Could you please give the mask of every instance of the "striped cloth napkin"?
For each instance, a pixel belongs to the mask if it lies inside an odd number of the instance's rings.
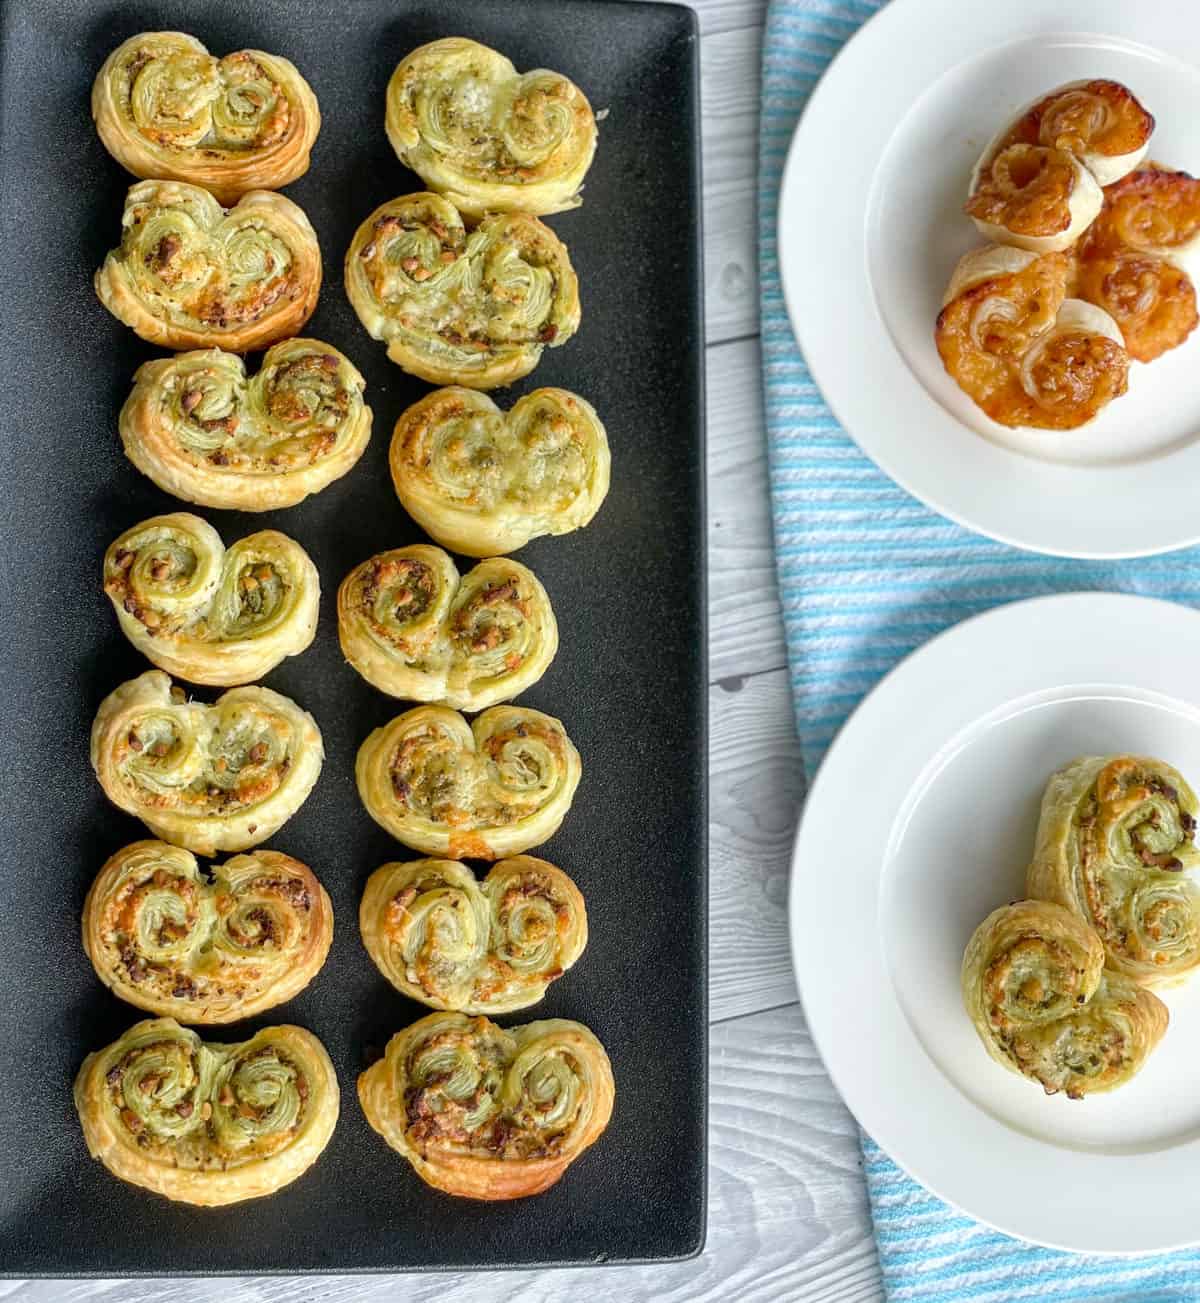
[[[795,122],[819,77],[844,42],[880,7],[882,0],[771,0],[764,43],[759,212],[763,370],[777,564],[798,730],[810,779],[838,728],[866,692],[905,655],[948,626],[999,603],[1056,592],[1086,589],[1130,591],[1200,605],[1200,549],[1128,562],[1080,562],[1028,554],[969,532],[924,507],[879,470],[838,426],[805,367],[787,322],[777,259],[776,228],[780,176]],[[1041,1249],[994,1232],[952,1209],[913,1181],[864,1135],[864,1167],[888,1299],[996,1301],[1040,1299],[1151,1303],[1200,1298],[1200,1251],[1128,1259],[1077,1255]]]

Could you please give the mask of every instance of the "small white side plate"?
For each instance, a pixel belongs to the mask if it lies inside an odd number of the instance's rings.
[[[962,1009],[958,983],[962,951],[975,926],[996,906],[1021,896],[1042,789],[1051,772],[1077,755],[1134,752],[1161,756],[1195,779],[1200,776],[1200,711],[1194,703],[1200,612],[1148,599],[1102,594],[1077,594],[1009,605],[958,625],[909,657],[869,695],[836,739],[816,779],[796,838],[789,909],[793,955],[807,1020],[834,1082],[865,1129],[924,1185],[973,1216],[1019,1238],[1080,1251],[1135,1253],[1200,1243],[1193,1188],[1200,1161],[1200,981],[1159,992],[1172,1014],[1168,1033],[1137,1078],[1120,1091],[1079,1101],[1053,1096],[993,1063]]]
[[[813,94],[792,141],[781,189],[779,227],[781,271],[791,323],[815,378],[837,418],[871,458],[928,505],[971,528],[1031,550],[1071,556],[1119,557],[1173,550],[1200,540],[1200,514],[1180,486],[1200,480],[1200,333],[1150,366],[1132,365],[1129,392],[1079,432],[1011,431],[987,419],[946,374],[933,344],[933,327],[954,263],[981,240],[962,210],[969,173],[982,146],[1018,107],[1062,82],[1101,75],[1130,85],[1158,118],[1149,156],[1169,165],[1200,173],[1200,6],[1165,0],[1007,0],[1001,5],[972,6],[968,23],[960,0],[893,0],[841,51]]]

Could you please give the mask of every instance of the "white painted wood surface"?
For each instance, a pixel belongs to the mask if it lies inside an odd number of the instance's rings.
[[[515,1298],[553,1303],[576,1295],[634,1303],[803,1300],[821,1303],[882,1297],[854,1126],[824,1071],[804,1024],[790,969],[785,922],[789,852],[803,782],[793,724],[773,563],[760,390],[756,272],[756,178],[759,59],[766,0],[692,0],[701,20],[708,393],[711,662],[710,1180],[707,1248],[692,1262],[651,1267],[413,1276],[201,1281],[0,1282],[0,1296],[24,1303],[93,1303],[307,1303],[315,1299],[359,1303],[397,1299],[489,1303]]]

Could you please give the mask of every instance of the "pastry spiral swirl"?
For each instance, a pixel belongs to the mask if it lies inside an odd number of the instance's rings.
[[[553,835],[570,807],[581,773],[580,756],[558,720],[534,710],[513,706],[492,706],[469,723],[455,711],[443,706],[422,706],[404,713],[370,734],[359,749],[356,765],[357,790],[370,815],[398,840],[426,854],[494,860],[535,847]]]
[[[384,977],[402,993],[435,1009],[490,1015],[521,1009],[540,1001],[549,985],[573,965],[587,943],[587,918],[582,894],[568,875],[547,861],[524,855],[498,861],[480,884],[469,868],[454,860],[435,859],[387,863],[370,876],[360,906],[360,929],[365,947]]]
[[[195,37],[179,32],[146,32],[127,39],[107,57],[92,89],[92,113],[100,138],[111,155],[136,177],[179,180],[208,189],[221,203],[231,203],[249,190],[281,188],[308,171],[310,151],[321,126],[317,99],[307,82],[287,59],[256,50],[244,50],[216,59]]]
[[[1175,768],[1155,759],[1123,755],[1079,758],[1051,776],[1044,794],[1033,859],[1027,874],[1027,894],[1063,905],[1095,931],[1103,942],[1109,966],[1145,985],[1178,981],[1200,966],[1200,891],[1183,873],[1200,865],[1200,852],[1193,842],[1200,805],[1194,792]]]
[[[243,538],[226,550],[216,530],[194,514],[179,512],[149,519],[124,532],[109,546],[104,559],[104,585],[126,637],[155,665],[173,675],[199,683],[218,685],[244,684],[262,677],[287,657],[303,652],[315,637],[319,602],[319,577],[305,550],[284,534],[268,529]]]
[[[91,762],[106,795],[118,807],[140,818],[155,836],[206,856],[222,850],[243,850],[267,840],[305,801],[320,774],[324,752],[320,733],[313,718],[285,696],[257,685],[229,689],[212,706],[187,701],[164,672],[152,669],[118,687],[100,705],[91,733]]]
[[[1200,272],[1200,181],[1185,173],[1147,165],[1106,189],[1103,211],[1081,241],[1079,252],[1078,294],[1111,314],[1122,331],[1128,351],[1137,361],[1148,362],[1184,342],[1199,322],[1195,278]]]
[[[538,1194],[557,1182],[571,1163],[606,1129],[614,1103],[614,1083],[607,1053],[593,1033],[579,1023],[557,1019],[539,1021],[506,1030],[484,1018],[449,1012],[429,1015],[392,1037],[382,1058],[359,1076],[358,1095],[369,1124],[410,1163],[424,1182],[453,1195],[483,1200],[506,1200]]]
[[[521,564],[506,558],[485,559],[461,578],[450,556],[436,547],[418,544],[381,553],[358,566],[345,578],[338,592],[339,639],[346,659],[370,684],[395,697],[424,702],[440,702],[458,710],[477,711],[516,696],[541,678],[556,653],[559,633],[549,598],[537,577]]]
[[[269,348],[256,375],[248,379],[242,358],[218,349],[197,350],[143,363],[136,374],[134,387],[120,414],[119,428],[125,452],[135,466],[163,490],[187,501],[216,508],[263,511],[292,506],[346,474],[362,456],[371,435],[372,411],[363,400],[364,378],[347,358],[332,346],[308,338],[291,338]]]
[[[460,384],[483,390],[509,384],[533,370],[546,346],[557,347],[571,337],[579,326],[580,308],[577,279],[566,250],[553,231],[527,212],[486,216],[469,234],[459,212],[448,200],[428,192],[395,198],[380,206],[359,226],[345,257],[345,285],[351,303],[370,337],[387,343],[388,358],[411,374],[435,384]]]
[[[965,255],[955,270],[935,327],[935,342],[947,372],[987,416],[1005,426],[1065,430],[1083,426],[1127,389],[1129,360],[1119,327],[1103,309],[1067,295],[1072,271],[1070,255],[1062,253],[1038,254],[993,244]]]
[[[543,68],[519,75],[511,62],[499,52],[469,39],[452,37],[425,44],[404,57],[387,84],[385,122],[387,135],[401,162],[418,174],[428,188],[446,196],[466,217],[477,219],[492,211],[519,211],[540,216],[572,209],[582,203],[579,193],[596,148],[596,121],[584,93],[567,78]]]
[[[979,925],[966,948],[962,968],[962,992],[966,1010],[990,1056],[1010,1070],[1040,1083],[1048,1095],[1063,1091],[1072,1099],[1120,1088],[1137,1073],[1166,1030],[1169,1012],[1159,999],[1127,977],[1104,965],[1104,946],[1095,931],[1065,908],[1045,901],[1026,900],[996,909]]]
[[[204,189],[178,181],[146,180],[131,187],[126,198],[120,246],[109,253],[95,276],[95,291],[106,309],[148,342],[172,349],[197,349],[215,345],[237,353],[258,349],[297,333],[316,308],[322,277],[321,257],[316,235],[303,211],[286,197],[269,191],[250,191],[227,211]]]
[[[1116,82],[1098,79],[1065,84],[1021,111],[985,148],[972,174],[965,210],[986,239],[1040,253],[1062,251],[1074,244],[1101,211],[1103,186],[1113,183],[1136,167],[1144,156],[1155,122],[1129,89]]]
[[[307,1030],[291,1025],[269,1026],[241,1044],[207,1043],[169,1017],[136,1022],[119,1040],[87,1056],[75,1081],[74,1099],[89,1153],[119,1178],[175,1200],[202,1206],[217,1206],[268,1195],[299,1177],[320,1155],[332,1135],[339,1113],[339,1090],[333,1066],[321,1042]]]
[[[388,456],[394,487],[406,511],[433,539],[457,553],[483,557],[515,551],[537,536],[562,534],[585,526],[595,516],[609,489],[611,459],[606,431],[592,406],[580,397],[560,388],[540,388],[520,398],[506,415],[487,395],[456,386],[435,391],[405,410],[396,423]]]
[[[220,1024],[248,1018],[294,997],[322,967],[332,941],[333,917],[329,898],[310,868],[287,855],[266,849],[239,855],[211,869],[211,884],[202,876],[193,854],[163,842],[146,840],[123,847],[106,862],[88,892],[83,911],[82,932],[84,948],[100,980],[119,997],[144,1010],[194,1024]]]

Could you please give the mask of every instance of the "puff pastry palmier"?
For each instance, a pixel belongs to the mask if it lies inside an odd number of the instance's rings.
[[[136,467],[167,492],[187,501],[216,508],[262,511],[291,506],[346,474],[359,460],[371,436],[372,412],[363,400],[364,378],[347,358],[332,346],[308,338],[291,338],[269,348],[256,375],[248,378],[242,358],[218,349],[195,350],[144,363],[136,373],[134,387],[120,414],[119,428],[125,453]]]
[[[1072,1099],[1119,1088],[1137,1073],[1166,1030],[1169,1012],[1159,999],[1125,975],[1104,966],[1105,949],[1098,935],[1071,911],[1051,902],[1026,900],[998,908],[978,926],[965,951],[962,969],[962,992],[966,1010],[989,1055],[1001,1065],[1042,1085],[1048,1095],[1063,1091]]]
[[[1096,79],[1070,83],[1054,90],[1023,109],[985,148],[972,174],[965,211],[987,239],[1041,253],[1064,250],[1073,244],[1099,214],[1103,200],[1102,189],[1135,168],[1144,156],[1155,122],[1129,89],[1114,81]]]
[[[169,673],[199,683],[218,685],[244,684],[262,677],[287,657],[298,654],[310,646],[316,631],[320,593],[317,569],[301,546],[279,531],[266,530],[244,537],[226,550],[217,531],[196,515],[179,512],[148,519],[124,532],[108,547],[103,564],[104,585],[125,635],[152,662]]]
[[[317,97],[293,64],[284,58],[256,50],[242,50],[216,59],[199,40],[182,32],[145,32],[127,39],[108,56],[93,85],[91,106],[98,133],[108,152],[136,177],[180,180],[208,189],[221,203],[231,203],[251,189],[275,190],[307,172],[310,152],[321,125]]]
[[[581,773],[580,757],[559,720],[534,710],[508,705],[490,707],[468,724],[461,714],[444,706],[424,706],[408,711],[370,734],[358,751],[355,775],[360,796],[371,816],[401,842],[427,854],[494,860],[535,847],[553,835],[570,807]]]
[[[1068,295],[1072,274],[1072,258],[1066,253],[1040,254],[993,244],[968,253],[957,265],[936,324],[935,341],[945,368],[962,390],[993,420],[1006,426],[1066,430],[1084,425],[1127,389],[1129,360],[1119,327],[1103,309]]]
[[[527,213],[493,214],[468,233],[460,213],[448,200],[432,193],[418,193],[389,200],[360,225],[345,256],[345,286],[350,301],[370,337],[386,343],[389,358],[409,373],[435,384],[459,384],[484,390],[511,383],[534,369],[545,347],[558,347],[574,334],[580,321],[579,286],[566,249],[551,229]]]
[[[543,860],[523,855],[498,861],[480,884],[469,868],[454,860],[430,859],[385,864],[370,876],[360,906],[360,928],[364,945],[380,972],[402,993],[435,1009],[490,1015],[518,1010],[540,1001],[549,985],[576,961],[587,943],[587,918],[582,894],[566,872]]]
[[[339,1090],[333,1066],[319,1039],[300,1027],[284,1025],[265,1028],[241,1044],[210,1043],[169,1017],[136,1022],[119,1040],[87,1056],[75,1081],[74,1100],[89,1153],[119,1178],[175,1200],[202,1206],[217,1206],[268,1195],[299,1177],[320,1155],[332,1135],[339,1113]]]
[[[191,852],[156,840],[129,844],[107,860],[88,892],[82,918],[82,942],[100,980],[121,998],[142,1009],[193,1024],[220,1024],[251,1017],[293,997],[308,984],[324,963],[332,940],[333,916],[329,898],[310,868],[289,856],[269,849],[239,855],[212,867],[209,883]]]
[[[238,353],[260,348],[297,333],[315,310],[323,274],[317,236],[303,211],[286,197],[269,191],[250,191],[226,211],[206,189],[176,181],[146,180],[129,189],[123,215],[121,244],[109,253],[95,276],[95,291],[106,309],[148,342],[176,350],[216,346]]]
[[[584,93],[565,76],[541,68],[521,75],[504,55],[471,39],[449,37],[426,44],[408,54],[395,69],[387,87],[385,124],[388,138],[402,163],[417,173],[428,188],[444,195],[465,215],[476,220],[488,212],[517,211],[541,216],[574,208],[582,202],[579,193],[596,148],[596,120]]]
[[[609,491],[610,452],[605,429],[591,404],[567,390],[543,387],[521,397],[506,414],[486,395],[455,386],[435,391],[408,408],[396,422],[388,459],[395,489],[407,513],[440,544],[465,555],[486,556],[515,551],[537,536],[567,533],[590,523]]]
[[[614,1082],[607,1054],[595,1035],[579,1023],[558,1019],[539,1021],[506,1030],[482,1017],[435,1012],[392,1037],[382,1058],[359,1076],[358,1095],[369,1124],[407,1160],[425,1183],[456,1196],[485,1200],[506,1200],[538,1194],[559,1180],[569,1165],[605,1131],[614,1105]]]
[[[1080,243],[1077,294],[1111,314],[1121,330],[1131,357],[1146,363],[1184,342],[1198,324],[1196,278],[1200,273],[1200,181],[1187,174],[1147,164],[1106,189],[1103,210]]]
[[[258,686],[228,689],[212,706],[188,701],[163,671],[151,670],[121,685],[100,704],[91,733],[91,762],[106,795],[116,806],[140,818],[155,836],[206,856],[222,850],[243,850],[267,840],[301,806],[315,784],[323,762],[322,738],[313,718],[285,696]]]
[[[476,711],[516,696],[538,680],[552,661],[558,646],[557,626],[547,593],[532,571],[507,557],[484,560],[462,577],[449,556],[439,548],[418,544],[381,553],[356,567],[344,580],[338,592],[338,635],[345,658],[372,684],[392,696],[417,701],[440,702],[459,710]]]
[[[1200,891],[1185,874],[1200,865],[1200,852],[1194,842],[1200,802],[1180,773],[1167,763],[1152,758],[1124,755],[1079,758],[1052,775],[1044,793],[1034,853],[1025,884],[1029,896],[1062,904],[1094,930],[1103,942],[1109,966],[1144,984],[1177,982],[1200,966]]]

